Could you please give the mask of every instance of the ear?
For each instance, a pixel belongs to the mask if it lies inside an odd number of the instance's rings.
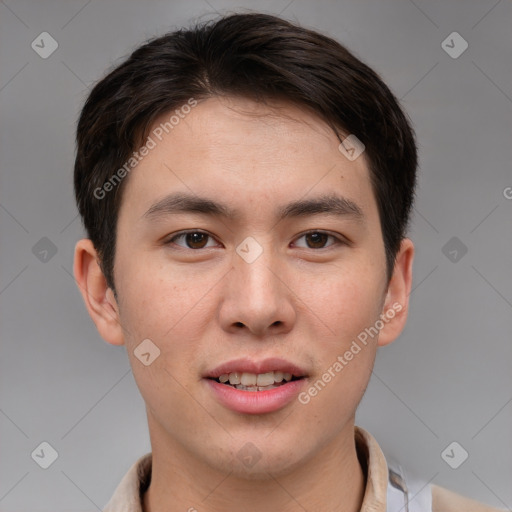
[[[409,299],[412,283],[412,268],[414,253],[414,247],[413,243],[410,239],[406,238],[402,240],[400,248],[396,258],[393,273],[389,283],[381,315],[384,325],[379,334],[378,345],[383,347],[395,340],[400,334],[405,326],[408,313]]]
[[[99,333],[105,341],[113,345],[124,345],[124,336],[120,322],[119,309],[112,290],[108,286],[106,280],[100,267],[98,255],[90,239],[82,239],[75,245],[74,264],[74,275],[89,314],[94,322]]]

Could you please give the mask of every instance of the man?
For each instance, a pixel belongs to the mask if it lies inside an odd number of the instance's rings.
[[[105,510],[110,512],[307,510],[312,511],[484,511],[493,509],[435,486],[409,480],[399,467],[389,467],[374,437],[354,424],[355,412],[369,381],[377,348],[395,340],[405,325],[412,279],[413,243],[405,236],[415,188],[417,160],[414,134],[396,99],[376,74],[335,41],[272,16],[249,14],[228,16],[190,30],[182,30],[146,43],[93,88],[78,122],[74,190],[89,238],[77,242],[74,271],[87,308],[103,339],[114,345],[126,345],[135,379],[145,401],[152,451],[137,461],[119,485]]]

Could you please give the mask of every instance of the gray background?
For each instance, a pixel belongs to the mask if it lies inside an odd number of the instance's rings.
[[[512,316],[511,255],[512,171],[511,3],[505,0],[459,1],[394,0],[378,1],[291,1],[233,2],[221,0],[168,1],[6,0],[0,3],[0,43],[1,179],[0,202],[1,242],[0,300],[1,314],[0,402],[0,511],[81,511],[101,509],[135,458],[150,450],[144,406],[133,379],[124,347],[112,347],[101,340],[86,312],[72,276],[73,245],[83,235],[72,193],[75,121],[90,86],[145,39],[221,12],[250,9],[274,13],[334,36],[375,68],[402,101],[416,128],[420,144],[421,174],[411,234],[417,248],[410,320],[401,338],[378,353],[374,375],[358,412],[357,423],[372,432],[387,454],[397,459],[413,474],[499,507],[512,508],[512,348],[511,339]],[[30,454],[45,440],[58,451],[58,459],[45,471],[35,463]],[[450,468],[440,454],[453,440],[469,452],[469,458],[457,469]],[[45,60],[30,47],[42,31],[48,31],[60,46]],[[440,43],[455,30],[470,44],[457,59],[447,54]],[[458,245],[444,247],[453,236],[459,238]]]

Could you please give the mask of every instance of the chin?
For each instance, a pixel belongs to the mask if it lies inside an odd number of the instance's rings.
[[[303,464],[306,454],[303,456],[291,447],[280,447],[268,445],[259,449],[250,441],[246,441],[241,448],[230,450],[232,456],[226,456],[225,451],[212,459],[208,460],[208,464],[217,470],[223,473],[231,473],[232,477],[248,480],[262,481],[285,476],[291,473]],[[263,445],[263,439],[259,445]]]

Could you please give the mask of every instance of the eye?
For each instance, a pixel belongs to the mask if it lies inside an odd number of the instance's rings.
[[[205,248],[214,247],[215,245],[209,244],[209,238],[213,243],[214,241],[213,237],[205,232],[199,231],[191,231],[181,232],[175,235],[171,238],[166,241],[166,245],[169,244],[175,244],[182,248],[189,249],[201,249]]]
[[[342,240],[328,233],[321,231],[312,231],[305,233],[295,240],[305,239],[305,244],[298,244],[296,241],[296,246],[303,248],[318,249],[326,248],[327,247],[338,244],[343,244]],[[333,242],[328,245],[326,245],[329,239]]]

